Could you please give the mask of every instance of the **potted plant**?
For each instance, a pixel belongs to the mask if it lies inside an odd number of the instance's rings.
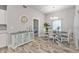
[[[49,24],[48,23],[44,23],[45,30],[46,34],[48,34],[49,26]]]

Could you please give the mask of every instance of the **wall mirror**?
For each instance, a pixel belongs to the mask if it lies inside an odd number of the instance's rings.
[[[21,22],[24,23],[25,23],[29,20],[28,19],[26,16],[22,16],[21,18]]]

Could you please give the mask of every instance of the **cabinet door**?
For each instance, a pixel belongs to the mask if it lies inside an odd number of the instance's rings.
[[[30,32],[30,40],[34,39],[34,37],[33,32]]]
[[[0,47],[4,47],[7,46],[7,34],[0,34]]]
[[[0,8],[0,24],[6,24],[6,11],[5,10],[1,10]]]
[[[18,45],[22,44],[22,34],[17,34],[17,43]]]
[[[27,32],[23,34],[23,42],[27,42],[29,38],[28,37],[28,32]]]
[[[11,35],[12,47],[16,47],[17,43],[16,40],[17,36],[15,35]]]

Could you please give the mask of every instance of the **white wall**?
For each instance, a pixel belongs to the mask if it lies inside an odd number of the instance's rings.
[[[17,6],[13,5],[9,5],[8,7],[7,5],[7,23],[8,31],[9,33],[14,32],[26,30],[28,30],[28,27],[32,28],[33,31],[33,25],[32,27],[33,23],[32,21],[34,20],[32,19],[38,19],[39,21],[39,35],[43,30],[44,16],[41,12],[38,11],[28,7],[29,8],[24,8],[20,5],[21,6],[17,5],[19,6],[15,5]],[[28,20],[29,21],[25,24],[24,24],[20,22],[20,17],[23,15],[27,16]]]
[[[75,9],[73,6],[72,8],[70,8],[59,11],[48,14],[46,14],[47,19],[46,17],[47,22],[51,23],[49,22],[51,22],[50,17],[51,16],[58,16],[62,21],[62,30],[65,31],[73,31],[73,25],[74,21]]]

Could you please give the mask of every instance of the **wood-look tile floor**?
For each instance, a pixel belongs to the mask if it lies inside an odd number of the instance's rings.
[[[68,48],[62,45],[58,45],[54,43],[51,42],[53,41],[44,40],[40,38],[38,38],[36,39],[31,42],[27,43],[24,45],[18,47],[14,49],[5,47],[6,48],[0,48],[0,53],[78,53],[79,51],[79,50],[70,48]]]

